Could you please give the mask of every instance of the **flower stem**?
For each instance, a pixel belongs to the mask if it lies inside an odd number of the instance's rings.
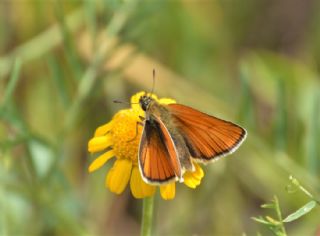
[[[154,197],[152,196],[153,197],[148,197],[143,199],[143,210],[142,215],[141,232],[141,236],[150,236],[151,234],[152,225],[153,215]]]

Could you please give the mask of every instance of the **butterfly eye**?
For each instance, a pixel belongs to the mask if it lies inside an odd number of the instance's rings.
[[[147,96],[144,96],[140,97],[139,102],[141,107],[145,112],[149,103],[148,98]]]

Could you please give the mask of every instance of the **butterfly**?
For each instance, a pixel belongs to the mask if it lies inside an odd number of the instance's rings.
[[[146,93],[139,100],[139,105],[146,114],[142,121],[143,129],[140,141],[138,155],[138,161],[140,172],[144,181],[150,184],[159,185],[174,181],[178,181],[183,182],[183,175],[185,171],[194,171],[195,168],[192,162],[208,163],[233,152],[239,147],[246,137],[246,130],[239,126],[231,122],[220,119],[184,105],[178,104],[173,104],[165,105],[158,102]]]

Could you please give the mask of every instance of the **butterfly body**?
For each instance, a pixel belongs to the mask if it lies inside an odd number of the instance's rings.
[[[157,185],[177,180],[183,181],[183,174],[186,170],[193,171],[194,167],[191,161],[201,162],[205,163],[225,154],[233,152],[240,144],[245,139],[246,131],[240,127],[230,122],[219,119],[183,105],[177,104],[164,105],[159,103],[150,96],[145,95],[140,98],[139,103],[141,107],[145,112],[144,126],[139,148],[139,166],[143,179],[148,183]]]
[[[140,104],[141,104],[142,109],[146,112],[145,123],[144,125],[146,129],[147,140],[153,135],[157,135],[162,145],[166,147],[167,151],[167,155],[171,155],[176,156],[177,160],[175,160],[177,165],[175,172],[176,177],[179,181],[183,181],[182,176],[185,170],[193,171],[194,167],[191,161],[191,155],[183,137],[177,129],[173,118],[167,106],[160,104],[156,101],[150,97],[142,97]]]

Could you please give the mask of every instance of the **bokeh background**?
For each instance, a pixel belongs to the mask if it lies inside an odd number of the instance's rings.
[[[259,207],[278,195],[283,216],[288,215],[310,200],[302,192],[290,193],[285,190],[291,174],[316,196],[320,191],[320,88],[319,84],[320,62],[320,1],[277,0],[204,0],[198,1],[186,0],[142,1],[92,0],[76,1],[2,0],[0,7],[0,235],[138,235],[140,230],[142,200],[135,200],[129,191],[117,196],[104,187],[105,175],[112,165],[112,161],[95,173],[88,174],[87,167],[94,157],[87,152],[87,144],[96,127],[110,120],[115,112],[127,106],[112,103],[114,99],[128,100],[132,94],[142,90],[150,90],[152,83],[152,68],[157,69],[155,92],[161,97],[169,97],[210,114],[239,123],[248,130],[247,140],[235,154],[205,167],[205,176],[201,184],[195,191],[179,184],[174,201],[163,201],[157,193],[153,235],[255,235],[259,232],[263,235],[271,235],[266,227],[252,220],[251,216],[274,215],[273,211]],[[316,235],[320,227],[319,216],[320,210],[317,206],[313,211],[293,223],[286,224],[288,235]]]

